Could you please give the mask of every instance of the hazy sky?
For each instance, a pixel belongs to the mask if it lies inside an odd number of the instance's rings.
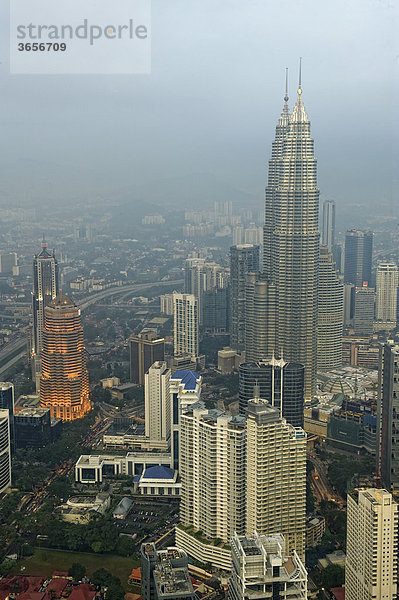
[[[275,124],[282,107],[285,66],[290,68],[290,106],[295,102],[299,56],[303,56],[303,99],[311,121],[319,169],[319,184],[322,199],[335,199],[339,206],[367,203],[399,214],[398,173],[398,3],[393,0],[295,0],[152,0],[152,75],[69,75],[10,75],[8,61],[8,2],[0,0],[1,14],[0,100],[2,176],[0,180],[0,202],[74,198],[85,202],[87,197],[136,198],[136,189],[142,201],[160,200],[159,190],[165,188],[164,203],[174,199],[190,201],[190,181],[195,180],[211,194],[215,180],[221,181],[217,194],[223,195],[223,182],[257,199],[262,207],[268,162]]]

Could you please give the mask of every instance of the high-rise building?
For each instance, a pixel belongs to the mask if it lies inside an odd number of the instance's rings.
[[[264,360],[271,356],[274,352],[276,344],[276,288],[274,284],[266,279],[263,274],[251,272],[246,276],[245,305],[245,357],[247,361],[255,362]]]
[[[315,393],[317,346],[317,292],[320,234],[318,230],[319,192],[317,185],[317,167],[314,155],[314,143],[310,133],[310,123],[302,99],[302,88],[300,81],[296,105],[290,116],[288,106],[288,95],[286,94],[284,108],[276,128],[276,135],[273,143],[267,183],[264,237],[264,275],[276,285],[276,354],[283,355],[286,360],[297,362],[305,365],[305,400],[310,401]]]
[[[199,401],[200,400],[202,379],[196,372],[189,370],[183,370],[174,372],[170,379],[171,411],[171,431],[170,448],[172,461],[172,465],[175,470],[179,470],[180,434],[180,417],[182,412],[186,407]]]
[[[131,382],[142,385],[144,384],[145,375],[150,367],[155,361],[164,361],[164,351],[165,341],[152,331],[144,331],[137,335],[132,335],[129,341],[130,347],[130,378]]]
[[[397,314],[399,274],[398,266],[394,263],[380,263],[377,268],[376,279],[376,329],[381,330],[391,330],[396,328],[397,318]]]
[[[228,597],[232,600],[245,600],[253,597],[259,600],[307,600],[307,570],[295,550],[290,556],[286,551],[284,537],[276,534],[268,536],[255,533],[247,537],[234,535],[231,545],[232,551],[232,572],[229,584],[229,593]]]
[[[180,417],[180,475],[182,484],[180,509],[181,525],[176,530],[176,544],[186,550],[190,555],[204,563],[209,561],[217,565],[222,553],[219,544],[211,544],[210,540],[219,540],[221,545],[229,543],[234,532],[243,535],[245,526],[245,419],[241,417],[233,417],[218,409],[206,410],[204,402],[200,401],[185,408]],[[224,553],[228,565],[230,561],[229,552],[225,548]],[[201,532],[196,539],[195,532]]]
[[[80,311],[73,302],[65,295],[61,293],[45,309],[45,325],[43,331],[42,370],[40,386],[40,394],[41,406],[50,407],[52,417],[60,418],[64,421],[70,421],[85,416],[91,409],[88,372],[86,362],[86,353]]]
[[[190,356],[194,362],[199,355],[199,324],[198,301],[193,294],[182,294],[175,292],[174,295],[174,356]]]
[[[9,413],[8,409],[0,409],[0,494],[10,489],[11,485],[11,449],[10,436]]]
[[[356,335],[366,336],[370,336],[373,334],[375,309],[375,289],[363,285],[363,287],[356,287],[354,297],[354,328]]]
[[[58,264],[55,258],[54,251],[50,253],[47,248],[47,244],[43,236],[40,253],[34,257],[33,266],[33,281],[32,306],[33,320],[31,350],[35,377],[38,378],[40,373],[41,367],[40,361],[43,342],[43,330],[45,322],[44,310],[54,300],[58,293]]]
[[[14,385],[9,382],[0,382],[0,409],[6,409],[9,411],[10,433],[11,445],[13,449],[15,446],[15,438],[14,415]]]
[[[345,573],[345,600],[396,600],[398,587],[398,505],[387,490],[370,488],[355,490],[355,494],[347,496],[347,543]]]
[[[259,246],[251,244],[242,244],[230,247],[230,346],[236,350],[241,351],[245,349],[246,290],[246,277],[249,272],[259,272]]]
[[[228,281],[228,275],[225,269],[215,262],[208,262],[203,258],[188,258],[185,263],[185,293],[192,294],[197,298],[198,304],[199,323],[202,325],[203,321],[203,308],[202,303],[203,293],[213,290],[226,288]]]
[[[329,252],[333,253],[333,248],[335,244],[335,201],[326,201],[323,203],[322,224],[322,236],[321,241],[322,245],[327,247]]]
[[[372,231],[350,230],[346,232],[345,243],[344,276],[344,283],[353,283],[356,287],[371,286],[372,248],[373,250],[373,235]]]
[[[334,262],[331,253],[326,246],[321,246],[320,253],[318,295],[318,318],[317,341],[317,366],[318,370],[330,370],[342,366],[343,311],[344,292],[343,286]]]
[[[195,595],[188,570],[188,558],[185,551],[175,547],[169,547],[158,551],[153,543],[146,543],[141,545],[141,594],[142,600],[196,600],[197,596]]]
[[[202,327],[204,331],[212,334],[223,333],[227,333],[229,330],[229,306],[230,294],[229,287],[222,288],[216,288],[202,293]]]
[[[9,253],[4,253],[0,254],[0,272],[3,274],[13,274],[13,270],[17,265],[17,255],[14,251]]]
[[[288,554],[292,554],[295,550],[302,560],[305,554],[306,481],[306,435],[302,428],[295,428],[290,425],[280,416],[280,412],[265,400],[255,397],[248,405],[246,427],[247,431],[246,450],[247,461],[246,468],[246,534],[251,536],[254,531],[268,536],[271,532],[279,532],[285,537]]]
[[[380,363],[379,367],[380,385],[379,411],[380,419],[380,426],[379,428],[381,437],[380,450],[380,466],[383,485],[391,492],[397,494],[399,491],[399,346],[387,342],[380,350]]]
[[[268,401],[271,405],[281,412],[282,407],[282,415],[293,427],[303,427],[304,395],[304,366],[298,363],[288,363],[281,359],[277,361],[274,357],[269,360],[257,362],[247,362],[240,365],[239,370],[239,413],[245,416],[248,406],[248,402],[254,398],[256,385],[260,397]],[[283,400],[281,405],[281,396]]]
[[[145,376],[145,434],[147,438],[156,441],[166,441],[170,439],[171,417],[171,408],[170,383],[171,371],[167,367],[166,363],[161,361],[156,361],[149,369]]]

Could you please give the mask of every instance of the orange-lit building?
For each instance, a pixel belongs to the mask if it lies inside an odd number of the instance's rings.
[[[81,322],[80,310],[76,306],[66,295],[61,293],[45,309],[45,325],[43,330],[42,371],[40,386],[40,396],[41,406],[51,407],[51,416],[69,421],[85,416],[90,410],[91,406],[89,392],[89,383],[84,343],[83,328]]]

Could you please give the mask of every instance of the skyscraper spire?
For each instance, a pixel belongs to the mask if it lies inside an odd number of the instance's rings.
[[[308,123],[309,121],[302,99],[302,58],[301,56],[299,67],[299,77],[297,95],[297,101],[294,107],[293,112],[291,116],[291,122],[302,123]]]
[[[288,94],[288,68],[286,68],[286,80],[285,95],[284,99],[286,103],[287,103],[289,99]]]

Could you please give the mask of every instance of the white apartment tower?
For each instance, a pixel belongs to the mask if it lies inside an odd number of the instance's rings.
[[[9,409],[0,409],[0,494],[10,489],[11,485],[11,445],[10,434]]]
[[[280,417],[280,411],[270,405],[266,400],[255,398],[248,403],[246,428],[247,432],[246,471],[246,533],[251,536],[255,530],[261,534],[271,535],[279,532],[285,537],[288,554],[292,554],[295,550],[302,559],[305,554],[306,479],[306,435],[302,428],[293,427]]]
[[[198,301],[196,297],[192,294],[188,294],[174,293],[174,356],[180,356],[189,355],[195,361],[199,354],[199,324]]]
[[[166,441],[170,438],[171,418],[171,407],[170,384],[171,371],[167,367],[166,363],[162,361],[156,361],[149,369],[145,376],[145,433],[146,437],[153,441]]]
[[[345,583],[345,600],[393,600],[397,598],[397,585],[398,581],[397,562],[398,540],[398,506],[388,491],[381,489],[360,489],[355,491],[355,496],[348,495],[347,502],[347,549]]]
[[[376,279],[376,330],[391,330],[396,328],[397,316],[398,281],[398,266],[394,263],[380,263],[377,268]]]
[[[230,562],[230,551],[220,549],[224,542],[229,544],[235,532],[242,535],[245,529],[245,417],[232,417],[219,409],[207,410],[203,402],[201,401],[184,408],[180,418],[180,475],[182,484],[180,513],[181,517],[181,525],[176,530],[176,544],[184,549],[192,556],[201,562],[209,562],[227,569]],[[219,540],[219,544],[213,545],[210,540]],[[224,562],[220,563],[220,555],[224,553]]]
[[[254,532],[251,536],[245,537],[234,535],[231,545],[232,553],[232,574],[229,584],[229,599],[234,600],[244,600],[248,598],[255,598],[259,600],[307,600],[307,572],[297,553],[287,555],[284,537],[280,535],[266,536]]]

